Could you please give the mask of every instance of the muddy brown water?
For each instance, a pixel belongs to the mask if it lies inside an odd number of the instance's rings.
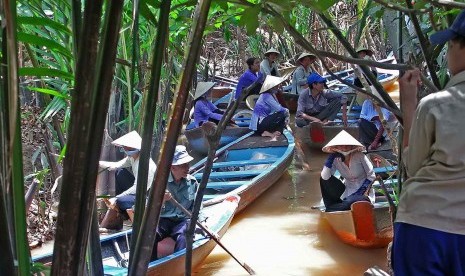
[[[307,162],[311,165],[311,171],[306,171],[296,168],[293,163],[285,174],[267,191],[241,213],[236,215],[228,231],[222,239],[223,244],[241,260],[246,263],[256,271],[258,275],[361,275],[370,267],[376,266],[386,270],[386,249],[360,249],[344,244],[338,240],[327,223],[321,219],[319,211],[311,209],[311,206],[318,205],[320,201],[319,174],[326,155],[321,152],[305,149]],[[218,245],[204,262],[201,267],[196,269],[195,275],[248,275],[246,271]]]

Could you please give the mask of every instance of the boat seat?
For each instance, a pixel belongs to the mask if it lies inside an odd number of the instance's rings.
[[[213,168],[220,168],[237,166],[254,165],[266,164],[270,164],[275,162],[279,159],[275,158],[267,158],[267,159],[247,160],[230,161],[222,162],[217,162],[213,164]]]
[[[384,167],[380,167],[374,168],[375,175],[376,174],[384,173],[389,172],[393,172],[397,170],[397,166],[386,166]]]
[[[228,181],[224,182],[211,182],[207,183],[207,188],[218,189],[234,189],[239,187],[248,183],[250,183],[250,181]]]
[[[247,170],[243,171],[236,171],[218,172],[214,172],[210,173],[209,179],[223,179],[234,178],[249,177],[253,177],[258,175],[262,173],[264,171],[262,170]],[[197,179],[201,179],[203,174],[204,173],[197,173],[193,176]]]
[[[127,268],[117,267],[105,265],[103,266],[104,272],[104,274],[110,276],[124,276],[128,274],[128,270]]]
[[[358,112],[350,112],[346,114],[348,115],[346,116],[350,117],[354,117],[358,118],[360,117],[360,113]],[[343,113],[342,115],[342,111],[341,113],[337,113],[338,118],[339,117],[342,117]]]
[[[203,196],[202,200],[204,201],[209,200],[221,195],[222,194],[215,194],[209,195],[211,194],[207,194]]]

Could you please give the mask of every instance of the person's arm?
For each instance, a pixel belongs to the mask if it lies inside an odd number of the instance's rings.
[[[306,114],[306,99],[307,95],[304,94],[309,92],[308,90],[304,90],[299,94],[297,111],[296,112],[296,118],[302,118],[308,121],[321,122],[321,120],[315,117]]]
[[[375,180],[376,176],[374,172],[373,166],[371,162],[368,158],[367,156],[362,153],[362,158],[361,163],[366,173],[366,177],[364,181],[360,184],[362,185],[351,195],[364,195],[371,183]]]
[[[348,125],[347,108],[347,103],[345,103],[347,102],[343,103],[342,108],[342,119],[344,127],[347,127]]]
[[[295,72],[295,75],[297,82],[298,87],[306,86],[304,88],[308,87],[307,80],[307,78],[304,71],[302,67],[298,67]]]
[[[416,108],[418,104],[417,96],[418,90],[418,86],[420,82],[420,71],[417,69],[407,71],[399,80],[400,101],[403,118],[403,127],[404,131],[403,136],[403,145],[405,149],[409,144],[409,138],[413,120]]]
[[[264,59],[260,64],[260,72],[265,75],[271,75],[271,69],[269,65],[269,63],[267,59]]]
[[[285,112],[286,110],[286,108],[282,107],[276,99],[274,98],[272,94],[268,93],[267,92],[264,96],[264,103],[268,105],[271,109],[272,112]]]
[[[99,168],[104,169],[111,171],[115,170],[119,168],[123,168],[130,167],[131,165],[131,164],[128,157],[126,157],[121,160],[116,162],[104,161],[99,161]]]
[[[373,120],[375,124],[379,125],[379,128],[377,133],[371,144],[369,145],[368,150],[373,150],[377,149],[380,142],[381,137],[383,137],[384,132],[384,128],[378,116],[374,116],[376,117],[373,117],[372,122]]]
[[[217,109],[213,104],[205,100],[200,100],[202,101],[198,101],[196,105],[196,108],[199,108],[199,111],[206,116],[208,116],[208,117],[219,121],[220,120],[221,120],[222,116],[223,115],[219,114],[212,112]]]

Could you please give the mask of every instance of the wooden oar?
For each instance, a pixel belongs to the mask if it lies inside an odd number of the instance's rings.
[[[196,221],[196,224],[204,231],[219,245],[238,263],[250,274],[248,275],[254,275],[256,274],[254,270],[248,265],[244,262],[240,261],[239,259],[234,256],[234,254],[229,251],[222,243],[219,239],[218,235],[210,230],[204,225],[198,221]],[[186,209],[178,202],[172,197],[171,202],[184,213],[189,217],[191,217],[191,212],[190,212]]]

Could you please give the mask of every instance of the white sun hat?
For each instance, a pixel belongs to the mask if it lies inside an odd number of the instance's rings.
[[[195,100],[202,96],[210,90],[215,84],[215,82],[198,82],[197,85],[196,90],[194,94],[194,100]]]
[[[118,146],[123,147],[127,147],[136,149],[140,150],[141,149],[141,145],[142,139],[139,134],[135,131],[131,131],[133,132],[128,133],[113,141],[112,144]]]
[[[280,55],[280,52],[274,48],[271,48],[263,54],[266,56],[272,53],[277,53],[275,54]]]
[[[173,158],[172,165],[181,165],[189,162],[193,160],[194,158],[188,154],[186,147],[183,145],[177,145],[175,149],[174,155]]]
[[[347,146],[345,145],[353,146],[359,151],[364,151],[365,147],[357,140],[354,137],[344,130],[341,130],[337,135],[322,148],[322,151],[327,153],[331,153],[335,152],[334,149],[335,146]]]
[[[284,78],[268,75],[265,80],[259,92],[259,94],[260,94],[269,90],[284,82],[285,79]]]
[[[317,57],[315,55],[307,52],[305,52],[300,55],[299,56],[297,59],[297,61],[299,61],[305,57],[308,57],[306,56],[316,59]]]

